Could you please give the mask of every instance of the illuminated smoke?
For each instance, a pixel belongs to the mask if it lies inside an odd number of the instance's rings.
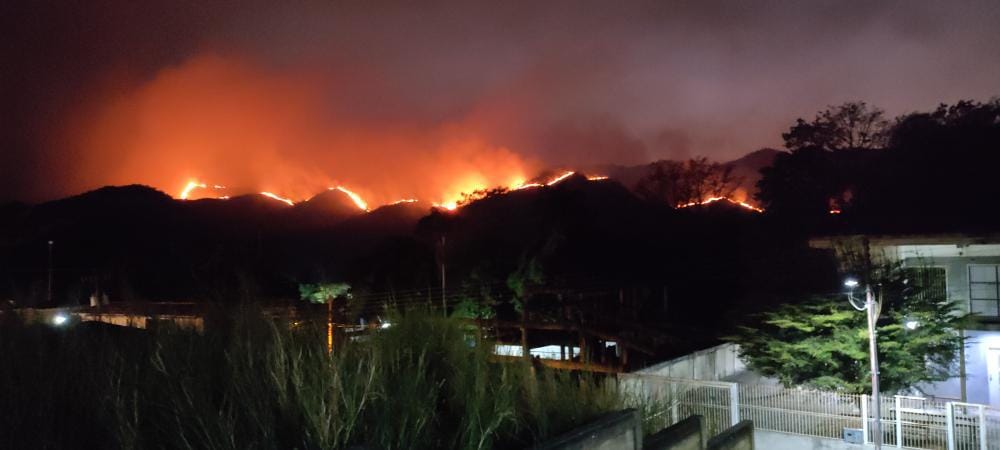
[[[335,75],[285,68],[278,72],[243,61],[205,54],[163,71],[146,83],[133,87],[118,87],[114,96],[102,96],[75,115],[76,120],[66,128],[63,139],[79,150],[72,164],[80,170],[69,189],[83,190],[105,185],[146,184],[185,199],[204,197],[220,198],[219,193],[196,193],[209,187],[200,180],[212,180],[232,188],[225,195],[259,192],[280,193],[281,198],[294,203],[305,200],[331,186],[351,186],[349,197],[362,209],[391,203],[401,198],[419,199],[456,208],[464,194],[496,186],[508,186],[538,170],[538,164],[501,144],[491,142],[492,135],[482,132],[480,120],[466,121],[461,117],[430,123],[404,117],[357,117],[351,106],[337,103],[350,92],[350,84],[337,85]]]

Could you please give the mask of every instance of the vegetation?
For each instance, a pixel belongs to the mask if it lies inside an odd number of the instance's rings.
[[[984,102],[961,101],[951,105],[942,105],[930,112],[916,112],[887,121],[882,111],[860,102],[850,102],[821,111],[813,121],[798,120],[783,136],[788,152],[777,156],[772,166],[763,169],[756,196],[768,213],[795,220],[797,226],[818,224],[808,219],[823,219],[830,209],[841,210],[857,226],[883,225],[895,231],[921,231],[912,228],[937,228],[955,231],[956,226],[996,225],[995,214],[982,203],[1000,194],[991,172],[1000,162],[1000,154],[994,150],[1000,146],[1000,98]]]
[[[778,378],[785,386],[802,385],[859,393],[871,391],[866,312],[854,310],[844,294],[824,297],[815,297],[804,302],[784,305],[760,315],[758,324],[741,327],[739,334],[731,339],[740,344],[742,357],[751,369],[764,375]],[[881,391],[897,392],[922,382],[941,381],[954,375],[952,366],[964,341],[958,332],[966,318],[956,314],[957,304],[945,300],[944,290],[933,289],[933,284],[919,281],[928,279],[921,271],[887,268],[876,277],[878,301],[882,304],[877,329]],[[863,303],[864,292],[856,294]]]
[[[264,319],[257,313],[245,310],[218,315],[203,333],[164,327],[147,331],[87,323],[56,330],[46,325],[26,325],[8,318],[0,326],[0,448],[315,448],[334,449],[361,445],[367,448],[522,448],[624,406],[627,400],[611,382],[532,368],[530,364],[502,364],[490,362],[489,344],[477,343],[455,322],[411,315],[393,321],[393,325],[360,341],[346,342],[329,357],[319,327]]]
[[[741,180],[733,176],[731,167],[700,157],[681,162],[675,161],[659,161],[649,164],[646,173],[640,180],[635,188],[636,194],[649,201],[668,204],[672,207],[705,200],[712,197],[727,197],[732,196],[740,184]]]

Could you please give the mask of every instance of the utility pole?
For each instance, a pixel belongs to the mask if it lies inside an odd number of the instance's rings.
[[[47,299],[47,305],[51,307],[53,300],[53,269],[52,265],[53,255],[53,247],[54,241],[50,240],[48,242],[48,266]]]

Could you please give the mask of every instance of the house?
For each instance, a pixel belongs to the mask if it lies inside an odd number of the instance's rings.
[[[854,235],[817,238],[810,240],[810,247],[830,250],[842,264],[860,251],[870,256],[872,262],[899,262],[904,268],[919,269],[928,287],[942,290],[946,298],[957,302],[963,312],[975,314],[974,325],[962,331],[967,339],[966,345],[953,369],[956,376],[946,381],[919,387],[927,395],[943,399],[1000,406],[1000,235],[932,234],[919,235]]]

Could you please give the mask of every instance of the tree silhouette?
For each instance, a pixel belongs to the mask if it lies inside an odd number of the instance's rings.
[[[731,167],[701,157],[682,162],[672,161],[657,161],[648,166],[646,175],[637,183],[636,192],[646,200],[676,206],[705,200],[712,197],[731,197],[741,181],[732,175]]]
[[[826,110],[818,112],[812,122],[799,118],[789,131],[782,134],[786,148],[792,151],[808,148],[817,148],[828,151],[855,149],[876,149],[884,147],[888,137],[889,121],[884,118],[884,112],[878,108],[870,107],[864,102],[849,102],[836,106],[830,106]]]

